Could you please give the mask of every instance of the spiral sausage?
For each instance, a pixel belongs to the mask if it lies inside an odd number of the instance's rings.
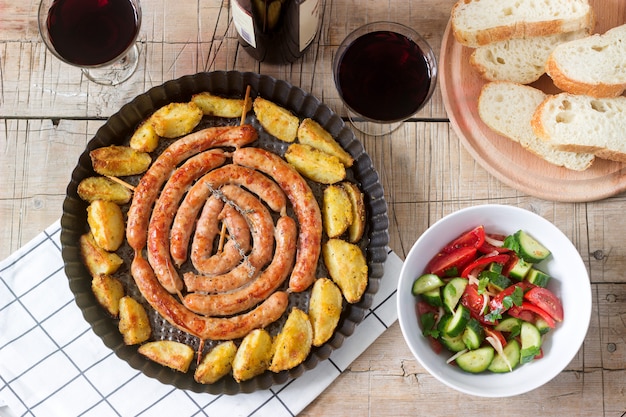
[[[268,267],[263,271],[259,277],[248,285],[232,292],[217,294],[203,294],[195,293],[186,295],[183,300],[183,304],[192,311],[211,316],[236,314],[249,309],[266,298],[282,284],[287,277],[294,260],[296,249],[295,240],[296,242],[297,227],[295,221],[287,215],[277,221],[275,233],[276,247],[274,258]]]
[[[214,276],[199,275],[191,272],[184,273],[183,279],[188,291],[221,292],[231,290],[246,284],[256,277],[260,271],[272,258],[274,239],[274,224],[271,215],[266,207],[251,193],[238,186],[229,184],[223,186],[219,191],[225,200],[226,204],[233,204],[246,218],[250,227],[253,244],[249,256],[235,268],[225,274]]]
[[[314,281],[321,249],[322,227],[322,222],[320,209],[313,193],[307,183],[294,168],[277,155],[266,150],[250,147],[237,149],[233,154],[233,162],[240,165],[250,167],[265,173],[273,178],[284,191],[294,208],[300,227],[295,265],[289,280],[289,290],[296,292],[305,291]]]

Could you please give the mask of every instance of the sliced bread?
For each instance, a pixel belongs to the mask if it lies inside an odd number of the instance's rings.
[[[487,126],[499,134],[519,143],[524,148],[552,164],[573,170],[582,171],[590,167],[594,160],[594,156],[590,154],[561,151],[555,149],[535,135],[531,126],[531,119],[537,107],[547,96],[542,91],[529,86],[505,81],[485,83],[479,96],[478,107],[479,116]]]
[[[547,60],[546,71],[556,86],[562,90],[575,94],[582,94],[597,97],[616,97],[622,94],[626,87],[626,24],[611,29],[602,35],[599,34],[561,44],[554,49]]]
[[[539,105],[532,118],[531,124],[535,134],[557,149],[567,151],[592,153],[599,157],[626,163],[626,97],[604,98],[594,98],[590,96],[561,93],[547,98]]]
[[[573,31],[593,27],[595,22],[593,11],[587,0],[459,0],[453,7],[451,13],[451,28],[456,39],[459,43],[471,47],[476,47],[498,41],[510,39],[532,37]]]
[[[529,84],[537,80],[545,73],[546,63],[553,49],[561,43],[582,38],[590,34],[590,30],[582,29],[577,31],[520,39],[512,39],[496,42],[476,48],[472,53],[469,61],[472,67],[485,79],[489,81],[509,81],[524,84]]]

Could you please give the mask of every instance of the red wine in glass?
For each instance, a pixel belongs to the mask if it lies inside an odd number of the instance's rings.
[[[80,66],[93,66],[107,63],[115,60],[126,52],[135,41],[139,28],[138,12],[129,0],[55,0],[50,7],[46,25],[50,40],[57,53],[68,62]]]
[[[433,51],[425,40],[416,32],[405,26],[390,22],[376,22],[364,26],[354,31],[346,38],[337,51],[334,61],[334,74],[336,86],[353,122],[357,121],[376,122],[379,126],[388,125],[393,129],[423,107],[432,95],[436,84],[437,68]],[[387,133],[383,130],[380,134]]]

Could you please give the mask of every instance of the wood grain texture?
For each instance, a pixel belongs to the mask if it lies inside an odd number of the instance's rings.
[[[359,136],[380,175],[389,207],[391,248],[403,259],[414,242],[427,227],[451,211],[481,203],[501,203],[527,208],[559,226],[579,250],[590,275],[593,298],[592,320],[584,345],[565,371],[539,390],[517,397],[499,400],[470,397],[447,388],[428,374],[415,360],[404,343],[398,324],[394,324],[300,415],[305,416],[431,416],[474,415],[501,417],[504,409],[510,415],[621,417],[626,414],[626,248],[623,242],[626,231],[624,212],[626,197],[623,193],[599,201],[584,203],[560,203],[530,196],[503,183],[480,166],[466,150],[450,125],[439,87],[428,105],[393,134],[379,138]],[[142,53],[138,71],[129,82],[115,88],[99,87],[82,77],[80,71],[61,63],[48,52],[39,39],[36,22],[37,4],[0,0],[0,242],[0,257],[6,257],[60,217],[66,187],[80,152],[107,118],[133,97],[168,80],[200,71],[233,70],[260,72],[285,80],[314,94],[341,115],[346,115],[333,83],[331,67],[335,49],[348,33],[366,22],[392,20],[414,27],[426,37],[438,56],[453,0],[383,1],[325,0],[321,34],[303,58],[291,65],[277,66],[257,63],[239,47],[231,20],[228,0],[142,0],[143,22],[139,38]],[[626,8],[622,0],[609,1],[618,9],[614,19],[623,19]]]

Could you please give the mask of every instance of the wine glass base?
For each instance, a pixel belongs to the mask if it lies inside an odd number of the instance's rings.
[[[372,136],[381,136],[386,135],[391,133],[397,129],[402,125],[403,121],[388,123],[381,123],[368,121],[365,119],[349,111],[348,112],[348,117],[351,123],[354,128],[362,133]]]
[[[98,84],[110,86],[115,86],[129,79],[134,73],[138,66],[139,49],[135,43],[126,55],[116,62],[106,66],[94,68],[83,68],[82,71],[85,76],[90,80]]]

